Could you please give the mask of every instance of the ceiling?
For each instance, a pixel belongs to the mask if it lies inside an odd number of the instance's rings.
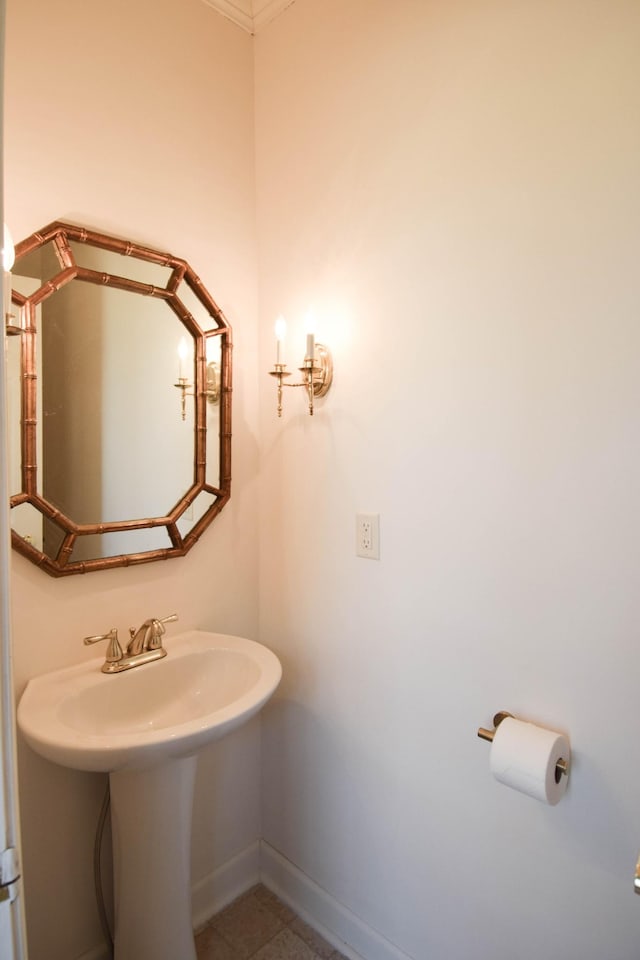
[[[277,16],[295,0],[203,0],[210,6],[248,32],[252,34],[258,33],[261,28]]]

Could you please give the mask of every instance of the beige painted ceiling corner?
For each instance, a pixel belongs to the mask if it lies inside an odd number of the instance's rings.
[[[204,0],[204,2],[251,34],[256,34],[264,26],[280,14],[284,9],[292,4],[296,0]]]

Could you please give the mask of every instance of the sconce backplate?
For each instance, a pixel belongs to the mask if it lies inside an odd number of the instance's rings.
[[[314,359],[315,367],[320,369],[314,369],[313,382],[313,392],[315,397],[323,397],[328,391],[332,383],[333,373],[333,365],[331,353],[323,344],[315,343]]]

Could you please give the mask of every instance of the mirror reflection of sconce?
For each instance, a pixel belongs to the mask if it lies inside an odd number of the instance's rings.
[[[283,402],[283,387],[303,387],[307,390],[309,415],[314,416],[314,398],[324,397],[331,385],[333,376],[333,365],[331,353],[327,347],[315,341],[315,335],[312,318],[308,316],[305,355],[302,366],[298,368],[303,375],[302,382],[290,383],[283,382],[285,378],[291,375],[286,369],[286,364],[282,362],[284,341],[286,334],[286,322],[281,315],[275,324],[276,346],[276,361],[270,375],[277,379],[277,411],[278,417],[282,416]]]
[[[3,274],[3,311],[6,334],[14,336],[23,333],[22,318],[22,310],[16,315],[12,300],[12,280],[11,273],[15,259],[15,249],[9,228],[4,223],[2,252]]]
[[[181,420],[186,421],[186,396],[194,396],[193,383],[185,374],[185,364],[189,351],[186,338],[182,337],[178,346],[179,368],[178,378],[174,386],[181,391],[180,401],[181,405]],[[220,389],[221,373],[220,366],[215,360],[206,364],[206,382],[205,393],[209,404],[220,403]]]

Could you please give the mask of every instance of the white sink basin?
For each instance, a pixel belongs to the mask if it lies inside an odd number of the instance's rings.
[[[115,960],[197,960],[192,933],[190,849],[191,814],[198,750],[232,730],[255,714],[274,692],[282,676],[278,658],[266,648],[248,639],[194,630],[167,638],[167,656],[120,673],[103,674],[101,658],[34,678],[28,684],[18,707],[18,724],[30,747],[47,759],[74,769],[109,772],[114,869],[115,937]]]
[[[256,713],[274,692],[281,678],[281,666],[276,656],[265,647],[248,639],[200,631],[192,631],[167,638],[167,657],[118,674],[101,673],[102,658],[36,677],[29,682],[18,707],[18,724],[27,742],[36,752],[55,763],[81,770],[110,772],[126,768],[144,768],[165,760],[193,755],[205,744],[224,735]]]

